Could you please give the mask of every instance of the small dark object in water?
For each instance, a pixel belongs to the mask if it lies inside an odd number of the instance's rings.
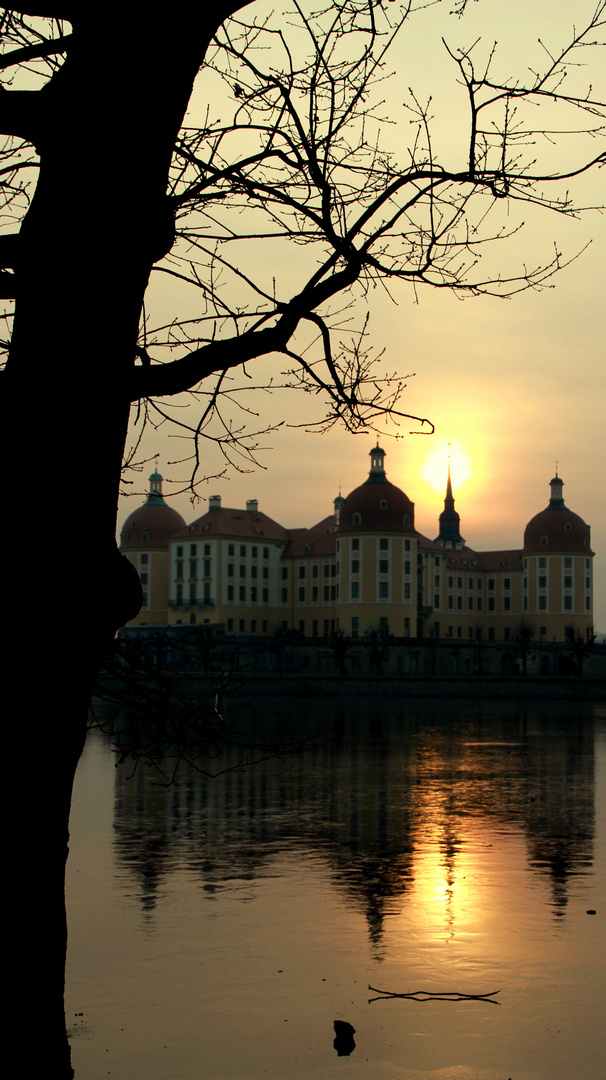
[[[334,1020],[335,1037],[333,1045],[339,1056],[349,1056],[355,1048],[355,1043],[354,1038],[355,1028],[346,1021]]]
[[[594,915],[596,914],[596,910],[594,909],[589,909],[585,912],[589,915]]]

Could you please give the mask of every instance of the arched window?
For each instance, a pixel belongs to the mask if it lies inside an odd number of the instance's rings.
[[[360,513],[354,513],[353,516],[353,525],[357,526],[361,525],[361,517]]]
[[[572,527],[570,522],[566,522],[564,527],[566,532],[570,532]]]
[[[409,516],[407,513],[403,518],[403,526],[405,527],[409,527],[410,521]]]
[[[383,499],[380,502],[380,508],[382,509],[386,509],[387,507],[387,500]]]
[[[547,536],[541,536],[540,539],[540,546],[546,548],[548,545],[548,540]]]

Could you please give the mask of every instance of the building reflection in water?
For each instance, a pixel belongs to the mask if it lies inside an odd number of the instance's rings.
[[[478,917],[483,872],[503,875],[504,887],[510,884],[506,837],[519,836],[527,848],[527,870],[549,887],[546,896],[557,919],[565,914],[571,877],[587,872],[592,865],[594,828],[594,711],[592,705],[541,706],[510,703],[411,703],[404,707],[359,703],[335,706],[275,701],[256,706],[240,725],[260,739],[281,730],[332,731],[330,740],[303,753],[234,769],[243,753],[228,747],[220,764],[225,771],[212,778],[183,765],[171,787],[159,786],[142,768],[129,780],[125,769],[116,769],[115,840],[119,863],[137,879],[141,904],[150,919],[169,874],[178,869],[194,874],[209,899],[234,883],[270,876],[281,857],[301,858],[328,869],[334,889],[348,905],[364,913],[372,946],[379,952],[387,920],[399,916],[408,901],[427,905],[443,937]]]

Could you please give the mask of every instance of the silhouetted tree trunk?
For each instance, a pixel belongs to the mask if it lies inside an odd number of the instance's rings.
[[[13,716],[5,716],[5,731],[20,732],[13,742],[5,814],[9,843],[8,991],[14,1005],[13,1034],[27,1026],[33,1036],[22,1043],[23,1060],[14,1070],[36,1078],[51,1075],[57,1080],[72,1076],[63,1013],[65,942],[64,878],[72,781],[84,742],[89,698],[102,656],[118,627],[139,610],[139,580],[116,550],[115,533],[119,483],[130,404],[130,383],[143,297],[152,265],[171,247],[174,227],[165,194],[171,154],[198,68],[214,30],[238,4],[179,4],[167,19],[160,8],[154,19],[147,5],[132,3],[113,12],[82,4],[72,5],[76,26],[68,60],[43,91],[14,93],[1,95],[3,130],[33,140],[41,159],[39,183],[19,235],[15,323],[8,365],[2,377],[2,459],[5,468],[4,503],[11,519],[2,531],[3,565],[9,572],[3,651],[5,685],[14,691]]]

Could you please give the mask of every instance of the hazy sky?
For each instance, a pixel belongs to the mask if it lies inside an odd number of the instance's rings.
[[[411,374],[401,407],[436,423],[434,436],[409,435],[410,424],[403,423],[398,440],[381,432],[388,477],[416,503],[416,527],[432,539],[437,533],[437,517],[443,507],[449,442],[451,446],[454,493],[463,536],[474,549],[521,547],[526,521],[546,505],[557,461],[567,505],[591,525],[595,564],[595,624],[606,632],[606,507],[604,478],[605,324],[606,216],[593,210],[578,221],[524,209],[528,225],[502,259],[531,264],[550,257],[555,240],[568,257],[592,241],[590,248],[553,280],[554,288],[524,293],[508,301],[485,297],[461,301],[444,290],[422,289],[416,298],[408,288],[392,288],[397,307],[379,288],[367,298],[372,344],[386,351],[380,368]],[[445,6],[418,14],[394,52],[391,63],[397,71],[388,95],[389,113],[397,123],[386,134],[392,146],[405,142],[411,132],[401,105],[409,85],[424,99],[431,95],[441,156],[454,161],[464,153],[462,105],[453,67],[439,41],[443,34],[454,45],[473,42],[479,35],[488,45],[499,39],[499,64],[523,77],[527,67],[537,65],[542,52],[538,37],[553,51],[565,42],[575,19],[578,28],[594,3],[480,0],[461,21],[448,16]],[[335,495],[346,494],[366,478],[374,434],[351,435],[336,428],[321,437],[296,426],[318,416],[316,400],[294,391],[251,397],[246,403],[259,414],[260,426],[285,420],[287,426],[261,439],[260,468],[245,476],[234,472],[199,488],[203,499],[217,492],[228,506],[243,506],[247,498],[258,498],[261,510],[288,526],[310,526],[330,512]],[[184,445],[164,428],[144,437],[144,453],[158,453],[160,470],[170,481],[185,478],[187,468],[168,464],[184,454]],[[569,186],[590,206],[606,202],[606,169]],[[587,82],[606,84],[606,54],[589,50],[579,58],[588,61]],[[172,503],[189,520],[206,512],[204,500],[193,508],[183,494]],[[223,466],[211,443],[206,448],[208,474],[217,474]],[[278,375],[285,364],[272,357],[257,366]],[[560,137],[557,151],[568,161],[572,140]],[[121,520],[135,505],[130,498],[121,506]],[[589,153],[604,150],[603,140],[594,140]],[[292,273],[297,272],[298,248],[292,249]],[[169,289],[165,278],[155,290]]]

